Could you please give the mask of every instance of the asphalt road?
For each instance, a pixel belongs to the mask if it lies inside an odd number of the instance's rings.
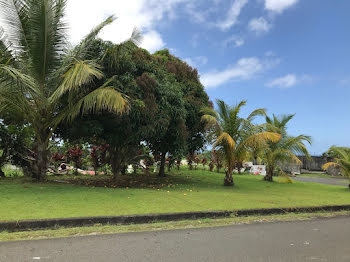
[[[308,177],[296,176],[298,177],[293,177],[292,179],[303,182],[308,182],[326,184],[331,185],[346,186],[344,187],[348,186],[349,182],[344,178],[336,178],[318,177]]]
[[[133,261],[197,261],[264,262],[315,261],[350,262],[350,217],[339,217],[328,219],[320,219],[309,221],[269,223],[245,225],[238,225],[223,227],[152,232],[119,234],[31,241],[7,242],[0,242],[0,261],[72,261],[76,262],[83,261],[120,261],[124,262]]]

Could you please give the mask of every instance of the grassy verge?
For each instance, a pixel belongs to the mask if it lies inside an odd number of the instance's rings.
[[[69,228],[62,228],[47,230],[43,230],[19,232],[0,232],[0,241],[10,241],[25,240],[42,239],[66,237],[70,237],[94,235],[118,233],[139,232],[165,230],[183,229],[194,228],[224,226],[242,224],[269,222],[288,221],[309,220],[316,218],[321,218],[332,217],[344,215],[350,215],[350,211],[340,211],[342,212],[327,213],[323,212],[315,213],[303,213],[293,214],[293,213],[281,215],[260,216],[240,217],[234,217],[218,219],[210,219],[190,220],[170,222],[160,222],[148,224],[126,225],[121,226],[111,225],[104,225],[106,226],[97,225],[89,227]]]
[[[164,179],[155,177],[151,177],[154,181],[146,186],[141,188],[127,186],[122,188],[113,188],[51,183],[33,183],[24,178],[16,178],[0,179],[0,221],[14,221],[28,219],[59,218],[68,217],[104,216],[178,212],[217,210],[229,210],[284,207],[296,207],[330,205],[350,204],[350,193],[348,187],[325,185],[321,184],[296,182],[292,184],[284,183],[282,178],[276,179],[278,182],[271,183],[262,181],[262,176],[246,175],[234,175],[236,187],[223,187],[223,174],[200,170],[181,170],[174,171]],[[126,177],[126,180],[133,181],[143,176],[139,174],[134,177]]]

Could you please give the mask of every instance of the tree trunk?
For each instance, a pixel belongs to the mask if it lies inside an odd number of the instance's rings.
[[[113,180],[117,180],[117,179],[119,175],[122,170],[121,171],[120,165],[118,165],[117,161],[112,161],[111,166],[112,171],[113,175]]]
[[[121,175],[124,175],[122,176],[126,175],[126,170],[127,172],[128,167],[124,165],[121,169],[120,173],[121,171]]]
[[[3,171],[1,165],[0,167],[0,177],[5,178],[5,173]]]
[[[161,177],[165,177],[165,163],[166,151],[165,153],[163,152],[162,151],[161,157],[161,161],[160,165],[159,174],[157,174]]]
[[[188,163],[190,171],[191,170],[193,169],[193,165],[192,160],[189,160]]]
[[[226,173],[225,175],[224,182],[224,186],[234,186],[234,183],[232,175],[232,171],[233,170],[229,169],[224,173]]]
[[[108,161],[111,167],[113,176],[113,180],[117,180],[118,177],[121,173],[126,168],[122,158],[123,154],[123,150],[121,150],[113,146],[108,147],[109,157]]]
[[[238,162],[236,163],[236,167],[239,175],[240,173],[241,175],[241,170],[243,167],[243,166],[242,162]]]
[[[264,178],[264,181],[273,182],[273,174],[274,166],[267,166],[266,176],[265,174]]]
[[[47,172],[48,164],[48,152],[49,154],[48,147],[48,141],[37,141],[36,144],[36,148],[35,153],[36,153],[32,175],[34,179],[38,180],[36,181],[41,181],[45,180]]]

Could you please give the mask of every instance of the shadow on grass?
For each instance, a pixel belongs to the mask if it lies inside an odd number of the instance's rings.
[[[173,170],[167,173],[165,177],[160,177],[155,173],[146,174],[142,173],[119,175],[115,181],[112,176],[104,175],[93,176],[89,175],[65,175],[55,176],[53,175],[48,177],[48,182],[62,184],[70,184],[94,187],[119,188],[162,188],[174,185],[180,186],[182,185],[187,186],[192,185],[196,185],[196,187],[208,187],[219,186],[223,185],[224,173],[211,172],[206,170],[192,170],[182,169],[181,171]],[[222,183],[218,182],[222,179]]]

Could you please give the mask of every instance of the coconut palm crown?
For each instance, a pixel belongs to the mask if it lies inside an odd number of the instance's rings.
[[[263,147],[267,145],[268,141],[276,142],[280,139],[280,135],[274,132],[262,131],[258,127],[252,124],[252,120],[257,116],[266,114],[264,109],[255,109],[246,119],[239,116],[242,107],[246,105],[246,101],[242,101],[234,106],[230,106],[221,100],[217,100],[218,111],[208,108],[203,110],[202,121],[205,121],[210,129],[215,140],[213,147],[213,149],[222,150],[225,156],[226,164],[226,175],[224,181],[224,185],[234,185],[232,173],[236,167],[239,173],[243,162],[249,157],[249,152],[252,148],[259,147]]]
[[[67,27],[63,19],[67,0],[0,0],[0,113],[9,112],[23,120],[27,124],[31,125],[35,132],[35,139],[32,162],[33,170],[33,177],[40,180],[44,178],[47,170],[49,140],[58,125],[63,121],[71,121],[80,114],[105,111],[123,113],[129,108],[126,98],[119,92],[113,88],[110,80],[106,80],[104,84],[92,90],[84,87],[91,85],[95,80],[104,78],[99,61],[85,59],[87,51],[99,32],[107,25],[113,22],[115,18],[111,16],[95,28],[74,48],[69,48],[66,31]],[[130,40],[138,41],[139,35],[135,32]],[[62,97],[66,102],[62,104]]]
[[[287,132],[287,125],[290,120],[295,116],[293,115],[283,115],[279,117],[273,114],[273,117],[266,116],[266,125],[265,130],[270,132],[274,132],[280,134],[281,138],[279,141],[275,142],[270,141],[267,147],[261,149],[262,154],[262,158],[266,166],[266,175],[263,180],[269,181],[273,181],[273,176],[275,169],[279,163],[293,162],[301,165],[301,162],[297,155],[302,155],[309,156],[309,154],[305,144],[305,142],[311,144],[312,141],[310,136],[303,135],[293,136],[289,136]]]
[[[350,179],[350,148],[346,147],[339,147],[333,146],[327,151],[328,155],[335,157],[334,158],[334,160],[323,165],[322,167],[325,171],[326,170],[330,167],[336,167],[340,169],[342,175]]]

